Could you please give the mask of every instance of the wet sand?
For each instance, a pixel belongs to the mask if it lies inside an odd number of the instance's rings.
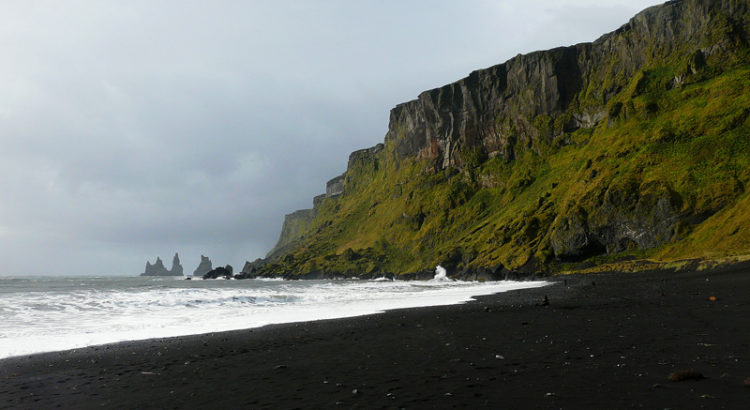
[[[551,286],[482,297],[465,305],[398,310],[372,316],[263,327],[258,329],[124,343],[0,360],[0,408],[337,408],[637,408],[690,408],[729,409],[748,408],[750,389],[744,382],[750,377],[750,265],[745,265],[703,272],[580,275],[554,278]],[[703,379],[669,382],[669,374],[685,370],[699,371]],[[550,304],[541,304],[546,295]]]

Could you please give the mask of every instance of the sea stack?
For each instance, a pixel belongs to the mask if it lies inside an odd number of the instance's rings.
[[[217,279],[221,278],[226,279],[233,279],[233,268],[231,265],[227,265],[224,267],[218,267],[203,275],[203,279]]]
[[[171,270],[167,270],[164,265],[162,260],[158,256],[153,266],[148,260],[146,264],[145,271],[139,275],[142,276],[183,276],[183,268],[180,262],[178,254],[176,253],[173,259],[173,264]]]
[[[175,253],[173,260],[172,268],[170,272],[170,275],[175,276],[182,276],[183,274],[183,268],[180,262],[178,253]]]
[[[207,257],[203,255],[201,255],[201,259],[200,263],[193,273],[193,276],[199,276],[201,277],[212,270],[212,263],[209,257]]]
[[[156,262],[152,265],[148,260],[146,264],[145,271],[140,276],[167,276],[168,272],[164,266],[162,260],[157,256]]]

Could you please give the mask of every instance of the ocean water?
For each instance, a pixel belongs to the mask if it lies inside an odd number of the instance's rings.
[[[316,281],[250,280],[185,280],[181,278],[113,277],[0,277],[0,358],[44,352],[64,350],[113,342],[195,334],[258,327],[263,325],[346,317],[376,313],[390,309],[463,303],[476,296],[527,288],[544,286],[547,282],[472,282],[450,281],[439,270],[435,279],[430,281],[352,280]]]

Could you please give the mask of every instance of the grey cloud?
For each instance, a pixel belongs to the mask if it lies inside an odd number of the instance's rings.
[[[322,1],[316,2],[72,1],[4,2],[0,6],[0,47],[5,62],[0,66],[0,266],[0,274],[138,273],[147,258],[168,258],[178,250],[188,271],[203,252],[216,262],[238,264],[264,254],[276,241],[284,214],[311,205],[312,196],[323,192],[325,181],[344,170],[349,152],[381,142],[387,128],[389,109],[427,89],[459,79],[475,69],[497,64],[519,53],[593,39],[625,22],[633,13],[657,1],[614,1],[605,3],[584,0],[511,2],[507,1]]]

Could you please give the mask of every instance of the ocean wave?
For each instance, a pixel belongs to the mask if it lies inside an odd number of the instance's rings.
[[[337,318],[376,313],[390,309],[462,303],[475,296],[531,287],[543,286],[545,282],[469,282],[434,280],[430,281],[266,281],[165,281],[130,278],[86,280],[78,278],[74,281],[56,280],[28,282],[12,291],[1,280],[0,321],[3,325],[3,337],[0,341],[0,358],[40,352],[69,349],[112,342],[203,333],[257,327],[269,324]]]

